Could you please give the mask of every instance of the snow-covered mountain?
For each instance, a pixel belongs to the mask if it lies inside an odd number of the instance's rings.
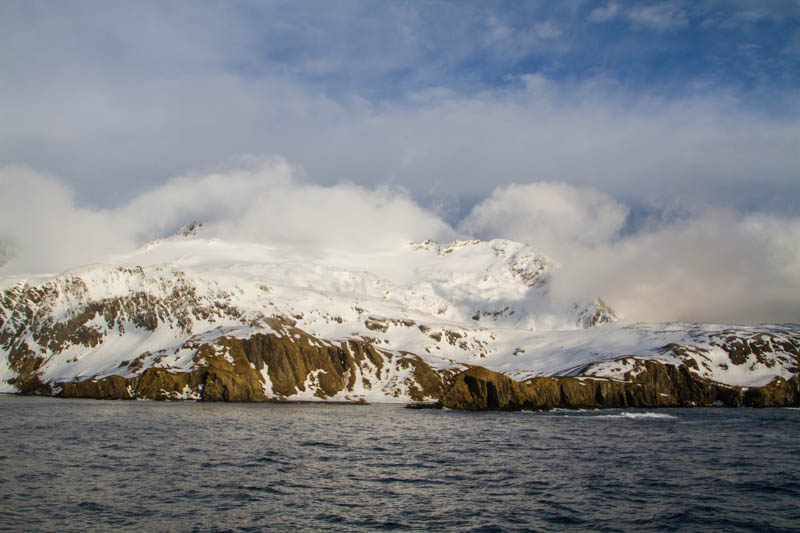
[[[686,367],[698,377],[736,386],[762,386],[778,377],[789,379],[798,372],[800,328],[792,325],[737,327],[710,325],[622,323],[602,300],[566,302],[554,297],[551,288],[559,267],[532,247],[507,240],[405,243],[375,254],[221,241],[206,233],[201,223],[193,223],[170,237],[151,243],[130,254],[55,275],[5,278],[0,284],[0,392],[32,391],[104,397],[201,398],[244,400],[285,399],[400,401],[436,399],[453,375],[474,364],[519,380],[540,376],[599,376],[625,381],[642,368],[642,361],[653,360]]]

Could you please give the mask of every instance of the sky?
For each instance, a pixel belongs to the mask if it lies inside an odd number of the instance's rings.
[[[65,269],[164,234],[195,218],[213,219],[254,239],[375,248],[399,239],[508,238],[532,244],[562,265],[564,290],[600,296],[630,320],[752,323],[800,321],[800,1],[726,0],[468,2],[424,1],[161,2],[4,0],[0,5],[0,214],[0,274]]]

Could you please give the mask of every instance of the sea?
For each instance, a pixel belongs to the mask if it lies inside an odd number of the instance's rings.
[[[410,410],[397,405],[289,404],[244,404],[136,401],[105,401],[0,395],[0,531],[552,531],[800,531],[800,409],[722,409],[718,408],[525,412],[463,412],[447,410]]]

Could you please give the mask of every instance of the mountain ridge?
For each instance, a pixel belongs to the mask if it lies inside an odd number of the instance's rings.
[[[565,302],[552,298],[551,287],[559,266],[530,246],[506,240],[407,243],[377,254],[315,250],[226,242],[205,234],[202,224],[193,223],[128,255],[56,275],[6,278],[0,284],[0,392],[38,391],[53,394],[77,394],[79,383],[120,380],[154,398],[228,399],[205,392],[210,378],[239,391],[228,396],[243,400],[438,401],[455,375],[477,365],[520,381],[549,376],[587,376],[618,381],[648,361],[685,368],[695,377],[731,387],[764,387],[778,378],[789,381],[798,373],[800,330],[794,325],[736,326],[684,324],[641,324],[622,322],[601,299]],[[254,338],[274,347],[275,353],[252,355]],[[163,391],[142,385],[148,378],[164,384]]]

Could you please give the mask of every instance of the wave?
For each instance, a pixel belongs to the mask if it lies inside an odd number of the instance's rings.
[[[627,419],[678,419],[678,416],[664,413],[648,412],[625,412],[610,414],[602,414],[603,410],[573,410],[559,409],[545,413],[533,411],[524,411],[526,412],[544,414],[552,418],[564,417],[571,418],[594,419],[606,419],[610,418]]]
[[[598,415],[597,418],[619,418],[642,419],[677,419],[677,416],[663,413],[648,412],[640,413],[636,412],[632,413],[628,412],[623,412],[618,414]]]

